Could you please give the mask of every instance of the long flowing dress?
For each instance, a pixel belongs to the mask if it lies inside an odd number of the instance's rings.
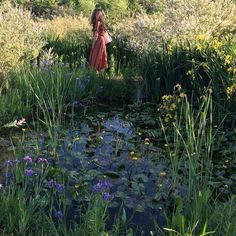
[[[102,29],[100,20],[99,22],[98,20],[95,26],[95,29],[93,33],[94,40],[92,48],[90,53],[89,62],[90,66],[97,71],[100,71],[107,68],[107,54],[105,40],[104,36],[105,34],[105,30]]]

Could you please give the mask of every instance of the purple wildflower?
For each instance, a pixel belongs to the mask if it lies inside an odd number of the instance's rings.
[[[62,193],[63,192],[65,188],[64,184],[60,184],[56,183],[55,185],[56,189],[59,193]]]
[[[49,163],[47,159],[45,158],[38,158],[37,163],[41,164],[45,164],[48,165]]]
[[[64,215],[62,211],[55,211],[54,213],[54,217],[59,220],[61,220],[62,219]]]
[[[6,165],[10,167],[14,167],[14,165],[15,161],[13,160],[7,160],[5,163]]]
[[[64,191],[65,187],[65,186],[64,184],[60,184],[55,181],[56,180],[50,179],[52,180],[47,181],[45,185],[46,188],[50,189],[54,189],[54,188],[56,189],[58,193],[62,193]]]
[[[47,181],[45,185],[47,187],[45,188],[51,189],[55,186],[56,182],[56,180],[55,182],[52,178],[51,180]]]
[[[97,193],[102,192],[108,190],[111,186],[112,188],[112,183],[110,181],[106,180],[100,180],[99,182],[92,187],[92,191],[95,193]]]
[[[29,169],[25,169],[24,172],[25,176],[30,177],[34,174],[34,172],[30,167]]]
[[[112,199],[112,195],[108,192],[104,192],[102,195],[102,199],[105,201],[108,201]]]
[[[32,158],[29,156],[25,156],[23,159],[24,162],[27,163],[27,164],[32,163]]]

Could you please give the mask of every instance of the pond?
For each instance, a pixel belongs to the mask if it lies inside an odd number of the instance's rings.
[[[77,128],[66,132],[63,139],[59,144],[57,151],[58,160],[57,165],[67,173],[71,178],[70,186],[85,185],[89,182],[92,186],[99,181],[105,179],[110,181],[112,185],[110,191],[112,198],[109,208],[111,223],[115,216],[121,206],[125,207],[128,220],[132,216],[131,224],[139,226],[141,231],[148,232],[153,229],[153,221],[155,220],[161,226],[165,223],[164,214],[170,205],[171,183],[171,172],[169,160],[162,157],[162,151],[149,136],[155,133],[162,133],[152,127],[155,126],[154,114],[155,108],[148,108],[137,114],[125,111],[122,108],[103,112],[100,111],[89,114],[77,121]],[[41,138],[41,147],[42,149],[48,144]],[[164,139],[159,144],[163,146]]]
[[[180,182],[174,184],[172,166],[167,154],[167,145],[158,124],[158,119],[156,114],[157,110],[155,106],[148,104],[144,106],[131,106],[125,109],[121,108],[109,109],[104,111],[98,110],[94,110],[76,118],[74,125],[75,129],[64,131],[57,148],[57,161],[55,161],[56,166],[70,177],[69,185],[73,188],[75,192],[87,185],[92,192],[92,186],[96,185],[99,181],[108,180],[111,185],[110,192],[112,200],[109,205],[109,212],[110,216],[108,224],[108,228],[112,225],[118,211],[122,206],[125,211],[130,224],[139,233],[136,235],[147,235],[153,229],[155,221],[162,228],[166,222],[165,216],[173,210],[173,201],[179,195],[183,200],[186,196],[188,185],[186,175],[181,171],[182,178]],[[218,162],[214,171],[215,177],[210,183],[210,185],[222,188],[226,195],[225,196],[236,190],[234,185],[235,175],[227,170],[227,177],[222,174],[222,163]],[[37,137],[39,147],[43,153],[47,148],[47,138],[41,135]],[[71,208],[73,213],[73,206],[84,200],[82,195],[80,200],[74,201]],[[233,170],[236,166],[228,164],[229,169]],[[6,159],[1,155],[1,160]],[[219,180],[219,170],[221,175]]]

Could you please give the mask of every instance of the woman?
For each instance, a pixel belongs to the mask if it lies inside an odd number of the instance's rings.
[[[97,71],[97,72],[105,69],[108,67],[107,62],[107,54],[105,40],[106,27],[105,24],[105,16],[101,9],[95,9],[93,12],[91,19],[91,23],[93,27],[93,43],[92,48],[90,54],[89,63],[91,67]]]

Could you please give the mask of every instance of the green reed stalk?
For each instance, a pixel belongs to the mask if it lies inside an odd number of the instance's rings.
[[[65,111],[66,104],[69,99],[72,95],[74,91],[72,85],[73,81],[71,76],[66,78],[59,67],[54,70],[47,73],[30,74],[30,78],[26,78],[29,84],[28,85],[31,91],[35,98],[35,102],[37,115],[40,122],[46,127],[49,137],[54,144],[58,138],[58,132],[60,127],[65,121],[65,115],[66,109]]]

